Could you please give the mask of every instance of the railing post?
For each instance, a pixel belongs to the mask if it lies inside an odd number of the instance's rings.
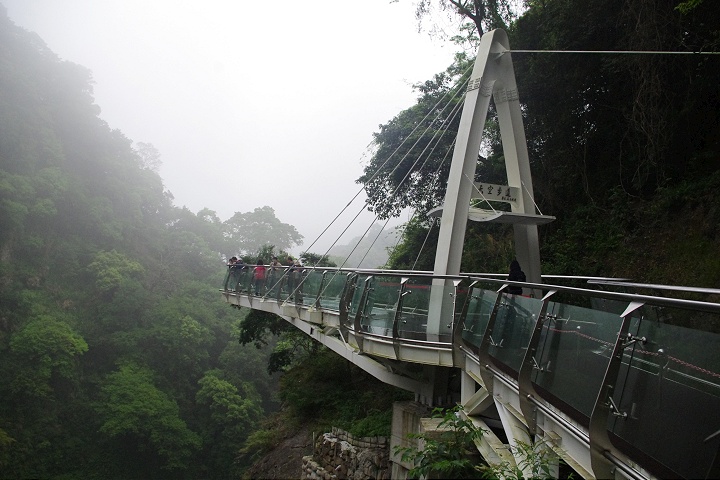
[[[607,455],[616,456],[618,452],[611,442],[607,431],[609,418],[611,414],[620,416],[624,413],[618,411],[613,399],[613,392],[615,388],[626,346],[625,342],[631,321],[633,313],[644,305],[644,302],[632,301],[621,316],[622,321],[612,353],[590,418],[589,429],[589,438],[592,470],[597,478],[614,478],[614,466],[609,460]]]
[[[349,320],[350,304],[354,295],[358,277],[357,273],[353,272],[347,276],[340,299],[339,308],[340,325],[344,334],[347,334],[347,329],[349,325]]]
[[[498,290],[498,294],[484,334],[480,343],[481,343],[477,353],[479,358],[480,367],[480,374],[491,397],[493,393],[493,374],[489,372],[487,367],[492,363],[489,352],[489,348],[491,343],[491,339],[498,311],[502,304],[503,300],[503,296],[502,292],[508,285],[504,285]]]
[[[413,293],[407,289],[408,277],[401,277],[400,287],[397,306],[394,314],[392,331],[393,337],[393,347],[396,355],[396,359],[400,359],[399,330],[399,322],[401,321],[404,296]]]
[[[453,279],[453,290],[452,294],[451,294],[453,298],[452,307],[451,324],[448,326],[451,330],[451,341],[452,343],[453,334],[455,327],[455,319],[457,308],[457,303],[458,287],[462,281],[462,279]]]
[[[453,311],[453,326],[451,336],[453,359],[454,366],[461,368],[465,368],[465,363],[466,355],[463,351],[465,347],[462,337],[462,333],[465,328],[465,322],[470,302],[472,298],[472,292],[474,287],[479,281],[472,281],[468,286],[464,302],[459,313],[457,310],[457,305],[458,285],[456,285],[455,292],[455,299]]]
[[[479,283],[476,279],[468,285],[468,291],[462,308],[460,312],[455,311],[454,315],[452,337],[452,342],[454,347],[463,346],[462,333],[465,327],[465,323],[470,303],[472,299],[472,292],[475,286],[475,285]],[[457,287],[456,289],[456,296],[457,294]]]
[[[371,274],[365,280],[363,289],[356,314],[354,320],[353,326],[360,350],[363,350],[363,334],[361,326],[363,317],[368,317],[365,313],[366,309],[372,282],[374,278]]]
[[[537,420],[536,407],[531,403],[530,399],[539,397],[532,384],[531,374],[538,364],[535,358],[543,328],[550,299],[558,290],[549,290],[542,299],[542,304],[540,312],[537,317],[534,329],[529,342],[523,361],[519,370],[518,378],[519,400],[522,413],[526,421],[530,434],[534,436],[536,434]]]
[[[322,274],[321,280],[318,289],[314,305],[317,309],[321,308],[321,297],[325,283],[326,275],[327,277],[328,271],[324,270]]]

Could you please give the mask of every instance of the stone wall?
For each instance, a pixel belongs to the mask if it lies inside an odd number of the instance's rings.
[[[323,434],[316,439],[313,448],[313,455],[303,457],[302,474],[300,479],[325,480],[356,480],[375,479],[382,480],[390,478],[389,443],[385,437],[370,437],[354,438],[349,432],[333,427],[332,432]]]

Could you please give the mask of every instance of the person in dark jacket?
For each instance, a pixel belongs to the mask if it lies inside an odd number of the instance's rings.
[[[513,281],[525,282],[526,278],[525,274],[522,270],[519,263],[516,259],[511,262],[509,271],[508,280]],[[511,294],[517,295],[521,295],[523,292],[522,287],[512,285],[507,287],[507,292]]]

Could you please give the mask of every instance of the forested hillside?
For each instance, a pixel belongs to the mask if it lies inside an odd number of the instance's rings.
[[[241,347],[232,332],[241,316],[219,301],[217,292],[225,272],[223,257],[253,247],[241,222],[262,219],[276,229],[274,239],[291,246],[301,238],[294,228],[277,222],[268,206],[223,222],[208,209],[197,214],[175,207],[154,167],[158,166],[119,131],[108,128],[94,102],[91,73],[81,66],[59,59],[37,35],[15,26],[1,10],[0,19],[0,399],[0,478],[201,478],[228,478],[244,464],[235,457],[247,436],[278,403],[275,397],[277,379],[266,374],[268,348]]]

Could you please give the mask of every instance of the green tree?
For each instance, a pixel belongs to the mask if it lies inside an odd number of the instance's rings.
[[[184,420],[180,418],[177,404],[154,385],[153,375],[150,370],[131,363],[120,365],[118,370],[108,375],[101,388],[102,400],[96,404],[95,409],[102,421],[100,432],[116,440],[121,452],[131,450],[136,454],[136,458],[117,458],[116,461],[129,469],[130,476],[152,476],[155,467],[164,470],[187,470],[201,443],[199,436],[188,428]],[[138,459],[149,459],[149,464],[142,466]]]
[[[80,369],[79,356],[88,351],[88,346],[84,339],[66,323],[48,315],[41,315],[29,322],[10,338],[10,351],[14,358],[15,367],[10,385],[13,393],[29,397],[49,397],[62,381],[77,385],[80,378]]]
[[[259,426],[263,412],[260,406],[260,397],[252,385],[243,381],[239,388],[222,378],[219,370],[208,371],[198,382],[200,387],[196,395],[199,406],[198,413],[202,418],[206,449],[205,455],[210,459],[206,462],[208,469],[207,475],[211,478],[227,478],[237,476],[239,472],[232,467],[238,454],[249,434]]]
[[[307,356],[317,351],[319,345],[316,341],[299,330],[277,315],[259,310],[251,310],[236,326],[235,333],[241,346],[252,343],[259,349],[272,344],[272,351],[268,358],[267,370],[269,374],[284,371]]]
[[[238,252],[250,253],[259,251],[263,246],[271,245],[280,250],[288,250],[302,242],[303,236],[299,234],[294,226],[280,222],[276,217],[273,208],[266,206],[257,208],[253,211],[244,213],[236,212],[231,218],[224,222],[224,234]]]
[[[173,197],[154,170],[160,154],[148,144],[136,144],[100,119],[92,94],[92,76],[86,68],[61,61],[36,35],[14,25],[0,6],[0,173],[0,398],[0,472],[11,478],[78,478],[203,476],[208,464],[201,452],[217,450],[213,436],[201,436],[199,412],[208,406],[198,404],[196,396],[205,371],[220,368],[229,371],[237,365],[226,358],[238,345],[230,335],[234,311],[218,300],[217,288],[224,274],[223,255],[231,250],[224,236],[224,224],[208,208],[196,213],[172,206]],[[249,362],[243,378],[226,374],[244,397],[255,398],[243,382],[254,377]],[[263,404],[272,405],[272,383],[261,369]],[[246,348],[256,365],[264,366],[269,349]]]
[[[107,252],[100,252],[96,254],[93,262],[88,265],[88,269],[92,272],[96,279],[95,286],[98,291],[104,294],[111,294],[121,287],[125,281],[131,278],[135,278],[144,272],[144,268],[137,262],[114,250]]]
[[[413,87],[421,93],[416,105],[403,111],[386,124],[380,126],[380,131],[374,134],[375,151],[371,160],[364,168],[364,174],[355,181],[364,185],[368,198],[369,209],[383,219],[399,215],[402,210],[409,207],[422,215],[441,203],[444,199],[445,185],[450,165],[450,158],[447,154],[451,148],[456,135],[459,119],[455,109],[462,100],[463,84],[458,80],[466,74],[471,60],[460,54],[445,72],[438,74],[431,80]]]
[[[470,421],[460,417],[461,406],[450,409],[437,408],[433,410],[433,418],[441,419],[438,425],[439,435],[409,434],[410,438],[416,441],[421,440],[421,447],[410,446],[406,447],[396,447],[395,453],[400,455],[403,460],[411,462],[414,466],[407,474],[412,477],[429,478],[433,475],[440,475],[440,478],[478,478],[481,466],[485,465],[471,455],[472,451],[476,450],[475,442],[480,440],[484,432]]]
[[[432,19],[443,13],[451,12],[451,17],[459,17],[464,20],[469,20],[472,26],[480,36],[484,33],[495,28],[507,29],[516,14],[514,8],[516,2],[505,0],[418,0],[416,4],[416,17],[419,22],[428,17]],[[468,30],[468,28],[462,28],[461,24],[461,30]]]
[[[138,142],[136,149],[135,149],[140,160],[141,167],[145,168],[157,173],[162,164],[160,152],[150,143]]]
[[[327,255],[322,255],[310,252],[301,252],[300,257],[305,266],[328,267],[335,267],[337,266],[334,262],[329,259]]]

